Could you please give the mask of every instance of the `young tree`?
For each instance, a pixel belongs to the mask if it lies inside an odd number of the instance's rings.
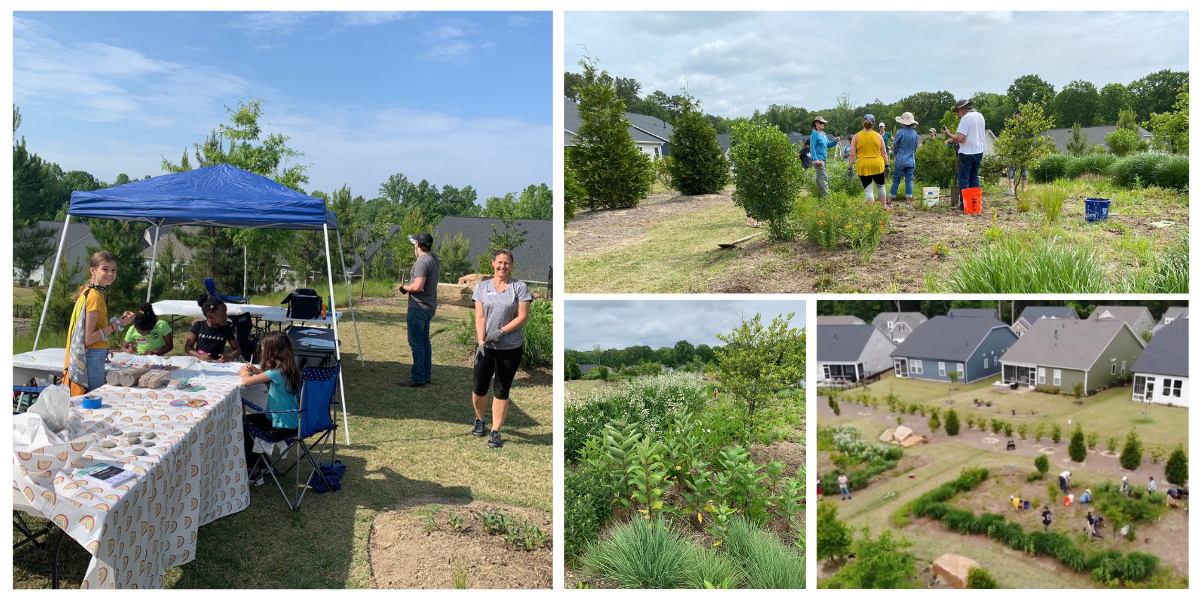
[[[194,299],[196,295],[189,295],[182,289],[187,279],[186,266],[176,255],[176,247],[174,239],[166,234],[165,241],[160,242],[161,246],[157,254],[153,282],[154,297],[158,299]]]
[[[1135,470],[1141,465],[1142,459],[1142,444],[1138,435],[1135,426],[1129,433],[1126,441],[1122,449],[1119,460],[1122,467],[1128,470]]]
[[[516,219],[510,216],[500,219],[504,230],[498,230],[494,224],[490,226],[492,234],[489,240],[487,253],[477,256],[477,267],[479,273],[492,274],[492,261],[496,252],[501,249],[506,249],[515,253],[525,242],[528,232],[516,225]],[[516,257],[514,257],[513,272],[515,276],[517,266]]]
[[[936,433],[941,426],[941,421],[937,412],[934,412],[930,417],[928,423],[930,430],[931,434]]]
[[[1087,452],[1085,437],[1080,424],[1076,423],[1075,427],[1071,435],[1068,451],[1070,457],[1073,461],[1082,463],[1086,460]]]
[[[603,365],[599,365],[596,370],[597,370],[597,376],[600,380],[607,381],[609,375],[609,371],[607,367]]]
[[[582,81],[576,84],[579,100],[578,110],[580,121],[579,130],[575,132],[575,145],[567,150],[566,162],[574,172],[576,181],[586,194],[585,201],[589,208],[624,208],[633,207],[650,192],[652,178],[650,157],[639,150],[628,131],[629,123],[625,116],[625,103],[617,96],[615,87],[607,71],[597,72],[597,61],[584,59],[579,62],[584,71]]]
[[[1039,473],[1045,474],[1049,469],[1050,464],[1048,458],[1045,454],[1039,454],[1034,462],[1035,466]]]
[[[890,531],[885,531],[876,539],[871,538],[869,529],[864,527],[863,536],[854,543],[852,548],[855,555],[855,560],[843,568],[833,577],[824,582],[830,589],[914,589],[920,584],[914,555],[906,550],[912,545],[901,537],[897,537]]]
[[[716,334],[727,345],[717,351],[718,361],[717,377],[726,393],[740,403],[744,417],[740,439],[743,444],[747,443],[756,429],[759,412],[772,407],[780,392],[796,385],[804,377],[806,361],[806,335],[804,329],[793,329],[788,325],[795,313],[777,316],[769,327],[763,327],[761,313],[748,320],[743,320],[742,325],[728,334]]]
[[[1167,480],[1170,484],[1181,486],[1186,484],[1188,479],[1188,458],[1180,442],[1172,452],[1169,457],[1165,467],[1165,471]]]
[[[462,232],[458,232],[452,239],[449,235],[444,235],[435,247],[435,252],[440,260],[440,278],[443,283],[457,283],[460,277],[470,273],[471,266],[468,258],[469,250],[469,242],[463,237]]]
[[[1087,154],[1089,148],[1088,139],[1088,135],[1081,132],[1081,126],[1079,122],[1075,122],[1072,126],[1071,138],[1067,142],[1066,152],[1075,156],[1082,156]]]
[[[838,519],[838,505],[832,502],[823,502],[818,504],[817,543],[817,556],[818,560],[842,557],[848,555],[852,544],[852,532],[846,524]]]
[[[1020,118],[1015,116],[1006,122],[1004,130],[996,141],[994,147],[996,152],[1004,164],[1020,168],[1029,168],[1035,165],[1042,157],[1055,152],[1056,148],[1050,138],[1041,134],[1053,127],[1053,120],[1044,115],[1044,104],[1024,103],[1019,108]]]
[[[1105,136],[1105,141],[1111,153],[1119,157],[1125,156],[1136,150],[1139,142],[1137,135],[1133,132],[1124,128],[1117,128]]]
[[[945,430],[946,434],[950,436],[954,436],[958,435],[960,427],[959,419],[957,413],[951,408],[946,415]]]
[[[1153,113],[1146,125],[1154,134],[1156,144],[1161,148],[1165,148],[1176,154],[1187,155],[1189,147],[1189,83],[1185,83],[1180,90],[1171,112]]]
[[[732,196],[736,204],[744,210],[749,218],[767,223],[771,240],[789,240],[795,235],[788,222],[802,187],[803,168],[787,136],[776,127],[746,122],[734,125],[731,141],[731,151],[736,189]]]
[[[700,110],[698,104],[688,100],[680,117],[676,120],[671,140],[671,156],[667,165],[673,187],[685,195],[713,194],[722,190],[730,179],[729,163],[718,140],[713,126]]]

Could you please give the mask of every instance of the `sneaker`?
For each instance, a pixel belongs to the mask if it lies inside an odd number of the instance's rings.
[[[472,431],[472,435],[476,437],[481,437],[485,436],[486,432],[484,421],[481,419],[476,419],[474,423],[474,427]]]
[[[499,431],[491,431],[487,445],[490,448],[501,448],[503,445]]]
[[[418,388],[423,387],[427,384],[423,383],[418,383],[411,380],[407,380],[399,383],[400,387],[409,387]]]
[[[265,482],[262,469],[256,467],[250,471],[248,475],[248,483],[253,487],[262,486]]]

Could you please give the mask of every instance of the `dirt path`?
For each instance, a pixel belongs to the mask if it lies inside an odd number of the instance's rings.
[[[580,212],[566,224],[564,232],[564,252],[566,257],[603,252],[625,247],[640,241],[650,227],[667,220],[712,207],[732,203],[731,189],[718,194],[697,196],[685,196],[672,192],[652,195],[642,200],[636,208],[588,211]]]

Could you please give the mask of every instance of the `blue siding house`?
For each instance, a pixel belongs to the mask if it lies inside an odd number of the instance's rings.
[[[1001,365],[999,361],[1005,352],[1019,338],[1008,325],[992,317],[944,315],[936,317],[924,323],[910,335],[891,353],[896,377],[951,382],[950,373],[958,372],[958,381],[963,383],[974,382],[1000,374]]]

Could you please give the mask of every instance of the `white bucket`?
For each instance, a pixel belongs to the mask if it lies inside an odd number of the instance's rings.
[[[923,199],[926,206],[931,207],[935,205],[939,198],[940,188],[936,187],[923,187]]]

